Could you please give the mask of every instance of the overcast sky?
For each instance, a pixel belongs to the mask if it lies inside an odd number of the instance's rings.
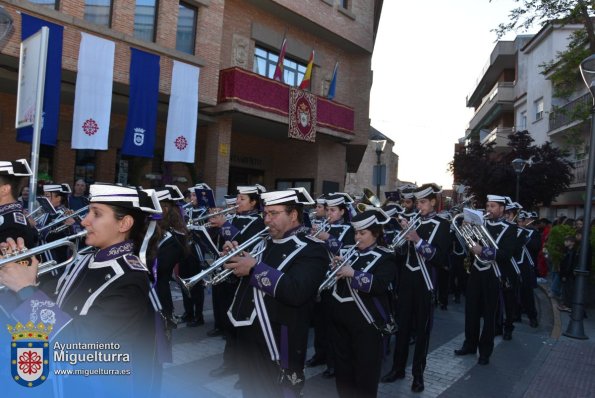
[[[466,107],[466,98],[471,92],[495,45],[496,35],[492,30],[500,23],[508,20],[509,11],[516,7],[513,0],[440,0],[426,0],[421,2],[389,0],[384,3],[372,61],[375,82],[372,87],[370,115],[374,127],[395,141],[394,152],[399,155],[398,179],[417,183],[436,182],[448,190],[452,185],[452,177],[446,169],[453,156],[454,144],[462,137],[474,111]],[[514,39],[514,33],[504,39]]]

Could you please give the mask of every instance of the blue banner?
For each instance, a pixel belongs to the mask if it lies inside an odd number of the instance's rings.
[[[41,138],[41,144],[55,146],[57,142],[60,110],[61,86],[62,53],[63,41],[63,27],[23,13],[21,15],[22,24],[21,28],[22,32],[21,39],[24,40],[37,32],[44,26],[49,27],[49,34],[43,106]],[[33,134],[33,127],[29,126],[17,130],[17,141],[26,142],[31,142]]]
[[[122,154],[126,155],[153,158],[156,137],[159,78],[160,71],[159,67],[160,57],[155,55],[131,48],[130,85],[130,94],[128,116],[124,139],[122,147]]]

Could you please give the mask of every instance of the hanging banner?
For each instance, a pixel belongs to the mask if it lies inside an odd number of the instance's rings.
[[[317,122],[317,99],[314,94],[294,88],[290,88],[289,97],[289,137],[306,141],[315,142]]]

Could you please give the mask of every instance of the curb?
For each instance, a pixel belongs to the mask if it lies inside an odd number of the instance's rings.
[[[554,323],[550,336],[550,338],[559,339],[561,335],[561,321],[560,312],[557,307],[558,304],[556,299],[550,296],[546,287],[542,284],[538,284],[538,286],[550,301],[551,307]]]

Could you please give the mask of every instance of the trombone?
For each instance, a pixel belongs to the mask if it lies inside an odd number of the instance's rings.
[[[255,257],[262,253],[266,246],[258,247],[257,243],[263,242],[269,238],[269,231],[270,227],[267,226],[261,231],[232,250],[230,252],[214,261],[208,268],[191,277],[183,279],[179,277],[175,277],[189,297],[191,289],[199,282],[205,280],[205,283],[209,285],[215,285],[224,281],[234,272],[230,269],[224,269],[224,264],[232,258],[241,254],[246,249],[255,244],[255,246],[250,253],[251,256]],[[205,279],[210,276],[212,277],[208,280]]]
[[[83,207],[78,210],[66,215],[63,215],[53,221],[49,224],[43,227],[38,229],[38,232],[42,232],[47,229],[53,229],[55,226],[60,224],[66,220],[73,217],[78,216],[82,213],[87,212],[89,208],[89,206],[84,206],[86,207]],[[56,228],[54,232],[58,232],[68,227],[67,225],[63,225],[57,228]]]
[[[69,265],[75,261],[78,257],[76,240],[85,237],[88,231],[84,230],[77,233],[31,249],[25,249],[15,253],[6,255],[3,259],[0,259],[0,269],[10,263],[22,261],[46,251],[58,248],[64,246],[70,249],[71,253],[70,257],[66,260],[60,263],[58,263],[54,260],[49,261],[38,264],[38,270],[37,275],[38,277],[59,268]],[[0,290],[7,288],[0,284]]]
[[[336,275],[339,271],[341,269],[346,265],[353,262],[352,260],[357,259],[360,255],[357,249],[358,244],[359,245],[360,241],[358,240],[354,245],[343,254],[342,258],[343,258],[342,262],[335,266],[333,270],[328,272],[325,280],[321,284],[318,289],[318,297],[320,297],[320,294],[325,290],[333,288],[336,284],[337,280]]]

